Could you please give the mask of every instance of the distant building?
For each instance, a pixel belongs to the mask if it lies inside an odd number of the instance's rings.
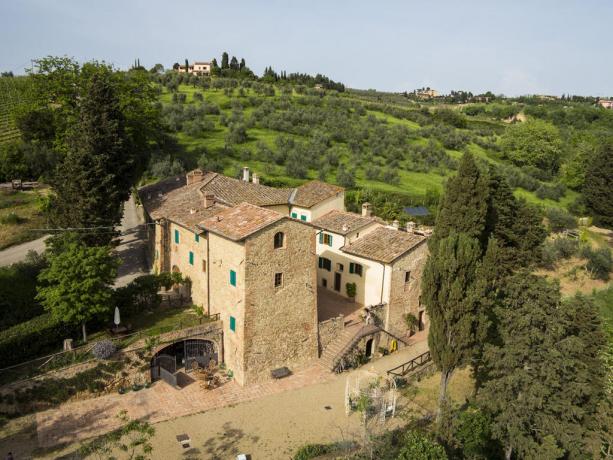
[[[425,88],[425,89],[416,90],[415,93],[418,98],[425,98],[423,99],[435,98],[439,96],[439,92],[433,89],[429,88]]]
[[[602,107],[606,109],[613,109],[613,100],[609,99],[602,99],[598,101],[598,104]]]
[[[192,64],[187,66],[183,65],[179,65],[177,69],[177,73],[186,73],[198,75],[210,75],[211,71],[211,62],[197,61]]]

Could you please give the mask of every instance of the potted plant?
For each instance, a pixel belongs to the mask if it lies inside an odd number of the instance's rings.
[[[412,336],[416,331],[417,330],[419,321],[418,320],[413,314],[409,313],[408,313],[404,315],[403,316],[406,325],[409,332],[409,336]]]
[[[346,292],[348,297],[353,301],[355,301],[355,299],[357,292],[357,287],[355,283],[346,283]]]

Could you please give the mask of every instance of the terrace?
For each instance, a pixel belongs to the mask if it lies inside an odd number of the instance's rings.
[[[360,315],[363,311],[364,306],[360,303],[351,300],[323,287],[318,287],[317,295],[318,315],[318,321],[321,322],[343,315],[346,323],[359,321]]]

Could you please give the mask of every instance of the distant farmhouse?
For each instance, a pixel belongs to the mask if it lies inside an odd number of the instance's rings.
[[[217,347],[215,356],[231,370],[237,382],[242,385],[269,379],[273,371],[285,368],[295,369],[315,361],[331,371],[348,355],[355,352],[374,357],[379,347],[396,348],[407,334],[406,314],[414,316],[414,331],[427,329],[428,320],[420,301],[421,274],[427,255],[427,235],[418,233],[413,224],[401,229],[396,221],[389,225],[372,214],[370,204],[364,202],[361,214],[344,211],[344,188],[314,180],[295,188],[275,188],[261,184],[258,176],[243,168],[242,180],[212,172],[197,170],[140,188],[138,192],[148,220],[150,250],[153,269],[157,272],[177,272],[190,279],[188,296],[209,315],[219,314],[223,337]]]
[[[197,61],[192,64],[185,65],[181,65],[175,66],[175,70],[179,73],[187,73],[197,75],[210,75],[211,71],[211,62]]]
[[[439,97],[439,92],[435,90],[428,87],[426,88],[422,88],[414,91],[414,93],[418,98],[425,99],[429,99]]]
[[[613,99],[600,99],[598,102],[599,105],[604,108],[609,109],[613,109]]]

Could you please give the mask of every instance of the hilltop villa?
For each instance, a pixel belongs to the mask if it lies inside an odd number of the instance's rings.
[[[211,69],[211,63],[209,62],[197,61],[192,64],[187,66],[183,65],[179,65],[176,70],[180,73],[188,73],[198,75],[210,75]]]
[[[139,194],[148,222],[150,251],[153,270],[157,272],[179,272],[190,279],[190,295],[193,303],[201,306],[210,315],[220,314],[221,337],[216,354],[241,385],[268,379],[273,370],[286,367],[291,370],[316,360],[329,369],[335,368],[346,353],[357,351],[372,356],[379,345],[385,346],[406,336],[405,313],[415,315],[420,330],[426,329],[428,321],[419,300],[421,274],[427,254],[426,236],[416,232],[413,226],[401,229],[396,221],[391,226],[372,215],[369,203],[364,203],[361,214],[346,212],[344,206],[344,188],[318,181],[311,181],[295,188],[277,188],[260,184],[259,177],[243,167],[242,180],[211,172],[197,170],[140,188]]]

